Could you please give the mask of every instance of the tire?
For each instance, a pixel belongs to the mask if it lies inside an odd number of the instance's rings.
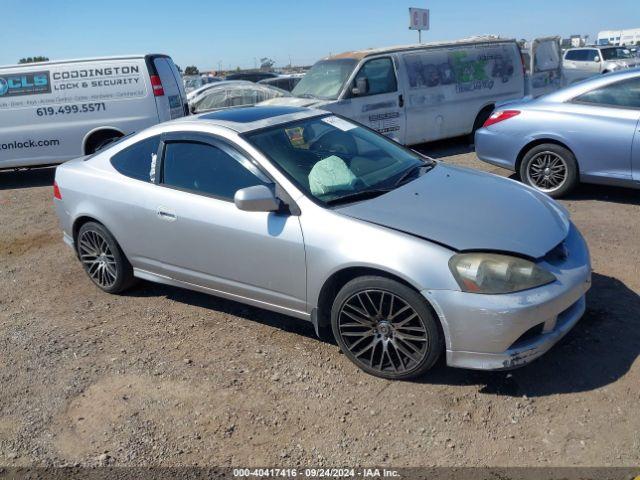
[[[489,118],[494,110],[494,106],[486,107],[479,112],[474,122],[471,133],[469,135],[469,140],[471,144],[475,144],[475,135],[476,131],[480,129]]]
[[[575,188],[579,181],[579,173],[576,159],[572,152],[558,144],[541,144],[529,150],[524,156],[519,169],[520,178],[522,182],[545,193],[554,198],[559,198],[567,194]]]
[[[394,280],[376,276],[363,276],[350,281],[339,292],[334,300],[331,312],[331,323],[334,336],[343,353],[355,364],[367,373],[386,379],[403,380],[417,377],[423,374],[433,366],[443,351],[443,340],[439,326],[425,300],[414,290]]]
[[[77,253],[85,271],[94,284],[104,291],[113,294],[123,292],[135,283],[132,267],[114,238],[106,228],[97,222],[87,222],[80,227],[75,242]]]
[[[94,134],[90,140],[87,144],[85,154],[90,155],[98,151],[110,143],[122,137],[122,135],[114,131],[105,132]]]

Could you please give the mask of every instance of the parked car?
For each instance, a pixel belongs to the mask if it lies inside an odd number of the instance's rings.
[[[188,92],[187,95],[187,101],[190,103],[197,97],[203,94],[207,90],[211,88],[216,86],[216,85],[223,80],[215,80],[215,81],[204,84],[197,88]]]
[[[221,81],[223,80],[218,77],[211,76],[205,75],[188,75],[183,77],[183,81],[186,93],[190,94],[194,91],[199,89],[204,86]]]
[[[273,78],[277,78],[279,76],[277,74],[270,72],[255,71],[251,72],[243,72],[233,73],[226,76],[224,80],[241,80],[253,82],[258,82],[265,79]]]
[[[565,80],[566,84],[571,84],[595,75],[604,74],[616,71],[623,69],[632,68],[640,66],[640,59],[636,58],[627,47],[613,46],[591,46],[587,47],[569,49],[564,53],[563,67]]]
[[[495,112],[476,134],[475,143],[477,156],[480,160],[518,172],[523,182],[554,197],[560,197],[571,191],[579,182],[616,185],[640,188],[640,69],[633,69],[594,78],[532,101],[505,105]]]
[[[276,87],[281,89],[287,91],[291,92],[299,82],[303,78],[304,74],[293,74],[289,75],[281,75],[277,77],[273,78],[269,78],[261,80],[258,83]]]
[[[312,323],[317,331],[328,325],[345,355],[366,372],[386,378],[409,378],[425,372],[444,352],[449,366],[482,369],[505,369],[523,365],[542,355],[575,325],[585,311],[585,293],[590,285],[590,261],[586,244],[564,208],[543,194],[505,178],[432,161],[354,122],[323,111],[290,107],[249,107],[224,110],[157,125],[90,157],[66,163],[57,170],[54,187],[55,204],[66,242],[74,248],[90,279],[106,293],[124,292],[136,278],[197,290],[289,315]]]
[[[231,107],[256,105],[255,104],[272,98],[290,96],[290,93],[278,88],[246,81],[223,81],[212,85],[212,87],[204,90],[190,101],[190,109],[192,113],[197,113]]]
[[[171,58],[165,55],[146,55],[57,61],[0,67],[0,138],[0,168],[11,168],[60,163],[76,156],[90,154],[115,139],[158,123],[188,114],[186,96],[178,71]]]
[[[327,110],[350,118],[392,138],[403,144],[413,144],[469,134],[479,128],[489,116],[497,103],[522,98],[525,94],[526,82],[518,43],[514,40],[491,37],[475,37],[457,41],[356,51],[333,56],[316,63],[292,91],[293,98],[277,98],[266,103],[273,105],[307,106]],[[532,96],[548,91],[544,81],[533,85]],[[535,63],[537,55],[546,49],[537,49],[531,57]]]

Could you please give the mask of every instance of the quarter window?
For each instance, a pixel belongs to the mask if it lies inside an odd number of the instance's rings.
[[[111,163],[118,172],[128,177],[143,181],[149,182],[154,178],[155,168],[155,159],[158,149],[160,140],[160,136],[153,136],[132,145],[115,154],[111,159]]]
[[[397,90],[397,82],[393,63],[390,58],[378,58],[366,62],[362,67],[356,76],[354,86],[355,87],[359,78],[366,78],[368,82],[368,91],[365,95],[373,95],[394,92]]]
[[[163,176],[162,183],[168,186],[204,194],[231,201],[238,189],[259,185],[270,185],[270,181],[237,152],[203,143],[193,142],[171,142],[166,144],[163,163]]]
[[[582,103],[586,103],[598,105],[619,107],[636,109],[640,107],[640,78],[637,78],[629,80],[623,81],[590,91],[576,98],[575,100]]]

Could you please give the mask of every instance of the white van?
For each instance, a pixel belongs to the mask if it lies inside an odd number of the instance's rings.
[[[357,121],[408,145],[469,134],[483,125],[497,103],[522,98],[525,94],[525,75],[519,46],[515,40],[488,36],[454,41],[365,50],[345,53],[324,59],[315,64],[292,91],[294,98],[277,98],[263,103],[308,106],[325,109]],[[533,82],[531,92],[533,96],[544,82]],[[536,52],[544,51],[537,47]]]
[[[59,61],[0,67],[0,169],[60,163],[75,157],[91,153],[112,140],[155,124],[188,114],[186,96],[179,73],[171,57],[156,54],[91,59]]]

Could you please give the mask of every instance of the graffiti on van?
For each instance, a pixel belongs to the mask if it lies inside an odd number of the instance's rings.
[[[10,97],[48,93],[51,93],[50,75],[48,71],[4,75],[0,77],[0,97]]]
[[[411,88],[430,88],[441,86],[455,85],[455,92],[460,93],[485,89],[492,90],[496,83],[508,83],[514,74],[515,68],[512,60],[509,55],[505,55],[501,52],[487,52],[472,56],[468,51],[452,51],[446,54],[446,61],[436,63],[432,60],[440,58],[444,59],[444,55],[437,52],[428,52],[404,56]]]

